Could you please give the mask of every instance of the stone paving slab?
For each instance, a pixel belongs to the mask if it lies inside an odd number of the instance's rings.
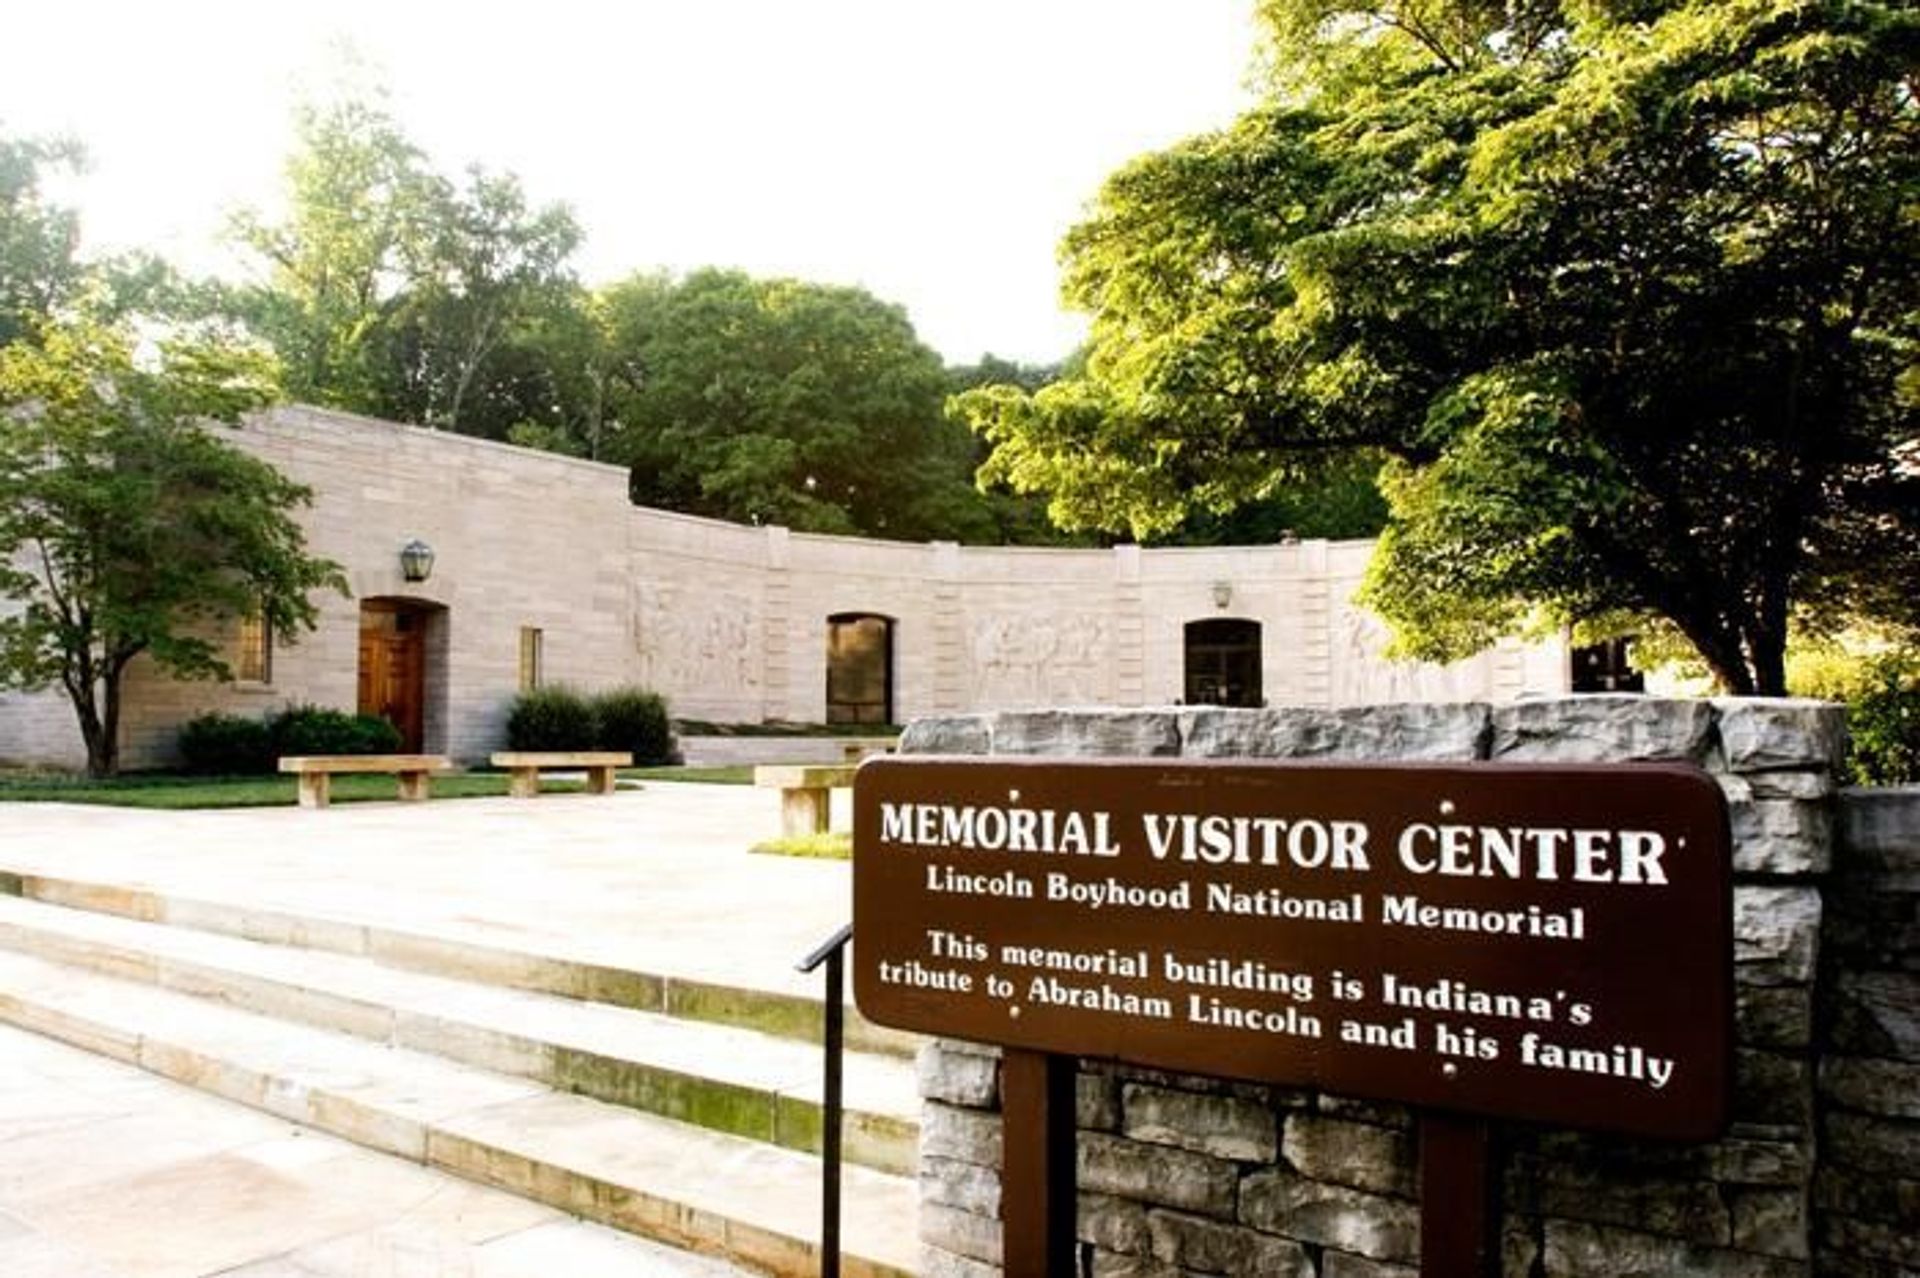
[[[0,1018],[131,1062],[165,1077],[356,1142],[629,1230],[738,1259],[770,1272],[796,1276],[816,1271],[819,1165],[809,1156],[544,1088],[427,1054],[371,1043],[16,954],[0,953]],[[850,1278],[900,1278],[915,1268],[913,1181],[851,1166],[844,1168],[846,1270]],[[277,1182],[247,1167],[197,1168],[210,1182],[185,1186],[212,1202],[274,1192]],[[110,1178],[112,1191],[140,1205],[167,1191],[149,1183],[145,1155]],[[48,1132],[46,1147],[58,1150],[75,1132]],[[199,1226],[217,1235],[227,1231],[203,1221]]]
[[[0,1028],[0,1272],[11,1278],[376,1278],[539,1278],[616,1273],[641,1278],[745,1278],[741,1270],[579,1221],[554,1210],[213,1098],[134,1068],[16,1030]]]
[[[744,989],[817,998],[819,980],[794,973],[792,964],[851,917],[849,866],[839,862],[749,854],[748,847],[779,832],[779,796],[750,787],[653,782],[607,797],[548,796],[533,802],[505,798],[347,805],[320,811],[285,808],[171,812],[79,805],[0,803],[0,873],[41,874],[388,928]],[[845,825],[847,796],[841,794],[837,824]]]

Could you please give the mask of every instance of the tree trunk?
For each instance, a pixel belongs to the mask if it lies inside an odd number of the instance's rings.
[[[87,755],[87,774],[97,779],[116,775],[118,766],[117,745],[114,736],[107,731],[97,704],[94,685],[90,672],[84,672],[80,680],[68,683],[68,692],[74,705]]]

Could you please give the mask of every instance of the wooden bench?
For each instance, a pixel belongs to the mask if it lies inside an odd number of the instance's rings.
[[[615,791],[615,769],[632,765],[631,753],[598,751],[578,752],[520,752],[495,752],[489,757],[493,766],[507,770],[509,774],[509,795],[518,798],[536,797],[540,790],[539,774],[543,770],[585,770],[587,777],[586,790],[592,794],[610,794]]]
[[[331,776],[338,773],[391,773],[398,777],[398,798],[403,801],[425,801],[429,796],[429,779],[432,773],[449,770],[451,762],[445,756],[418,754],[390,755],[283,756],[278,761],[278,771],[298,775],[298,805],[307,808],[325,808],[329,805]]]
[[[829,826],[831,790],[851,786],[857,767],[850,765],[759,765],[754,770],[755,786],[781,789],[782,798],[782,833],[791,837],[827,832]]]

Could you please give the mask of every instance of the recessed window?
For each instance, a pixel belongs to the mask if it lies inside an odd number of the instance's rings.
[[[240,682],[262,684],[270,683],[272,676],[272,628],[269,619],[262,613],[256,611],[240,618],[237,629],[235,659],[233,663],[236,680]]]
[[[519,631],[519,688],[524,691],[540,688],[543,678],[543,630],[533,627],[521,627]]]

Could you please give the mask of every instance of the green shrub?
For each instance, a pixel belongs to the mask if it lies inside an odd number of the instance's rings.
[[[525,691],[516,696],[509,709],[507,732],[509,748],[518,751],[579,751],[595,748],[597,732],[596,716],[593,707],[581,693],[562,684]]]
[[[1856,785],[1894,785],[1920,782],[1920,652],[1893,652],[1869,662],[1864,685],[1848,699],[1849,750],[1848,768]]]
[[[307,705],[290,707],[275,717],[269,725],[274,756],[376,754],[394,752],[400,749],[403,740],[399,730],[384,718]]]
[[[653,766],[680,762],[680,756],[675,744],[667,703],[660,695],[640,687],[621,687],[595,694],[590,703],[595,718],[597,747],[605,750],[630,752],[635,766]]]
[[[183,723],[178,736],[178,746],[185,771],[201,775],[253,775],[273,772],[275,761],[269,724],[263,720],[210,711]]]

